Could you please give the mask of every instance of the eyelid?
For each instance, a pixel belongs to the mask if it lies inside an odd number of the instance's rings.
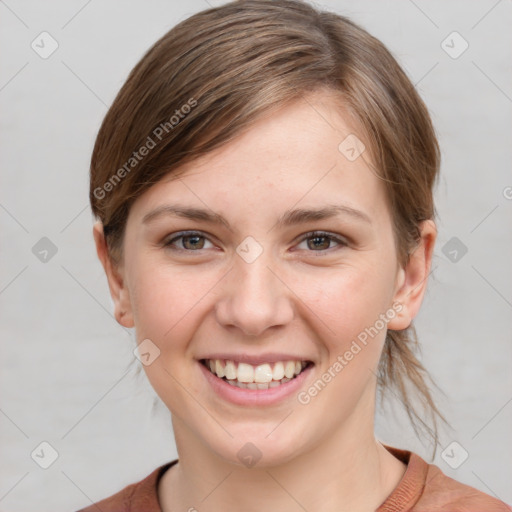
[[[302,234],[296,241],[297,244],[314,237],[326,237],[340,245],[337,247],[316,251],[305,251],[313,253],[326,254],[338,249],[348,246],[350,242],[340,235],[339,235],[325,231],[315,230]],[[203,231],[191,230],[184,231],[173,233],[172,238],[164,239],[163,244],[164,247],[169,247],[173,250],[181,252],[186,252],[190,253],[203,251],[201,249],[196,251],[179,248],[172,246],[172,243],[181,238],[188,236],[198,236],[206,239],[213,243],[209,238],[213,236]]]

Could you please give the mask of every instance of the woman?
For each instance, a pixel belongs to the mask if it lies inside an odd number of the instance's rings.
[[[125,511],[225,510],[392,511],[453,511],[512,510],[505,503],[450,478],[416,454],[380,443],[373,432],[377,389],[397,389],[415,426],[425,430],[437,446],[437,419],[444,420],[431,398],[426,372],[414,355],[415,337],[413,323],[426,289],[436,237],[432,191],[439,171],[439,148],[427,109],[401,68],[382,44],[350,20],[293,0],[234,2],[193,15],[164,35],[134,68],[104,119],[92,154],[90,200],[98,221],[93,228],[97,251],[106,273],[118,323],[136,331],[138,356],[150,382],[171,413],[179,458],[156,469],[145,479],[84,510]],[[413,389],[425,408],[416,412],[411,395]]]

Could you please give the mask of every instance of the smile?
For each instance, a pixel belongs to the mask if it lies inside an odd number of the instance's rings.
[[[204,359],[199,362],[204,366],[214,375],[231,385],[242,389],[261,390],[278,387],[294,379],[306,369],[314,364],[310,361],[291,360],[287,361],[278,361],[274,363],[267,363],[256,365],[230,360],[212,359]]]

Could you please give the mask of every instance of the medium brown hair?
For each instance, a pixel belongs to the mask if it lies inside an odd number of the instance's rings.
[[[95,142],[90,169],[90,200],[93,213],[103,224],[110,256],[114,263],[121,263],[124,232],[130,207],[135,199],[169,173],[177,178],[181,166],[225,144],[272,110],[313,91],[325,88],[335,93],[357,122],[371,153],[375,172],[383,181],[392,216],[396,247],[400,264],[405,265],[420,239],[420,223],[436,216],[433,198],[433,188],[439,172],[440,152],[428,110],[415,88],[393,56],[380,41],[346,17],[317,9],[301,0],[242,0],[200,12],[179,23],[154,44],[132,70],[105,117]],[[445,420],[433,401],[427,381],[433,382],[415,354],[418,348],[415,327],[411,324],[409,328],[399,331],[388,330],[379,366],[378,382],[380,390],[397,390],[416,432],[425,430],[434,442],[434,455],[438,442],[437,419]],[[416,394],[428,418],[424,420],[413,404],[411,392]]]

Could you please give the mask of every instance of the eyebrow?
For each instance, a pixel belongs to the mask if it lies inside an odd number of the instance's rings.
[[[371,218],[364,212],[346,205],[327,205],[319,209],[297,209],[286,211],[278,220],[275,225],[279,227],[286,227],[309,222],[329,219],[341,215],[348,216],[367,223],[372,224]],[[209,210],[199,208],[174,205],[162,205],[147,213],[143,218],[142,223],[147,224],[159,217],[164,216],[172,216],[205,222],[218,225],[223,224],[231,231],[230,223],[221,215]]]

